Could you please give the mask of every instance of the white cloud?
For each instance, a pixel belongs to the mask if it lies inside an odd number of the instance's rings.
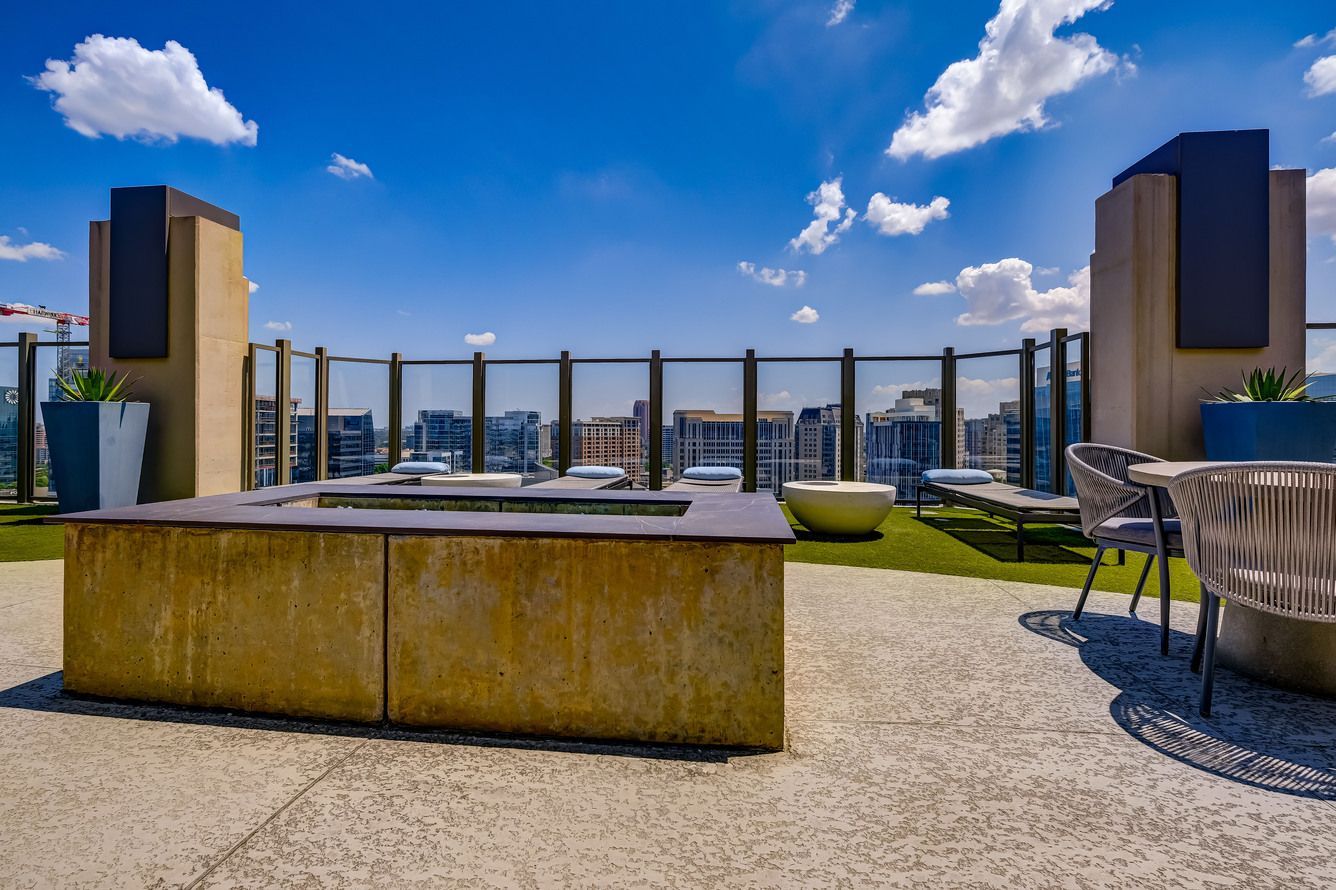
[[[95,139],[101,135],[173,143],[182,137],[203,139],[220,146],[234,142],[252,147],[257,144],[258,124],[244,120],[240,112],[226,100],[222,91],[208,86],[193,54],[178,42],[169,40],[162,50],[147,50],[132,38],[117,38],[94,34],[75,46],[72,60],[47,59],[45,71],[28,79],[37,88],[55,94],[54,108],[64,116],[66,125],[85,136]]]
[[[856,213],[852,208],[845,209],[845,200],[842,188],[842,176],[822,183],[818,189],[808,194],[806,201],[813,206],[814,219],[805,227],[801,233],[789,242],[790,248],[799,253],[805,249],[812,254],[821,254],[831,245],[837,242],[839,238],[853,223]]]
[[[1316,371],[1322,373],[1336,373],[1336,339],[1325,341],[1310,336],[1310,349],[1316,350],[1306,357],[1306,369],[1310,372]]]
[[[1115,69],[1120,59],[1100,46],[1092,35],[1081,33],[1060,37],[1053,32],[1061,26],[1075,22],[1087,12],[1108,8],[1112,0],[1002,0],[998,13],[986,25],[977,56],[949,64],[926,94],[924,111],[910,113],[894,135],[886,153],[901,160],[920,154],[930,159],[961,151],[1013,132],[1038,129],[1048,123],[1044,104],[1050,98],[1073,91],[1080,83]]]
[[[996,262],[963,269],[956,278],[957,289],[968,305],[967,311],[956,318],[957,325],[994,325],[1024,318],[1020,329],[1025,332],[1041,332],[1057,327],[1085,329],[1088,324],[1090,275],[1088,266],[1071,274],[1066,287],[1055,287],[1045,291],[1037,291],[1032,283],[1033,264],[1017,258],[1008,258]]]
[[[819,321],[819,313],[812,307],[804,305],[790,316],[790,320],[803,324],[810,324]]]
[[[263,326],[267,330],[282,332],[291,331],[294,325],[289,321],[266,321]]]
[[[375,179],[368,165],[347,157],[339,153],[335,152],[330,155],[332,163],[326,167],[327,172],[346,180],[362,178]]]
[[[826,27],[833,27],[843,23],[855,7],[855,0],[836,0],[830,12],[829,17],[826,23]]]
[[[474,346],[489,346],[496,342],[496,335],[491,331],[474,334],[475,333],[469,333],[464,336],[464,342],[469,345]]]
[[[1308,48],[1323,44],[1336,44],[1336,28],[1323,35],[1319,35],[1315,33],[1307,35],[1294,43],[1294,48]]]
[[[987,379],[958,376],[956,381],[957,393],[957,407],[964,410],[966,418],[984,417],[991,413],[998,413],[1000,402],[1016,400],[1019,395],[1019,377],[1008,377]],[[875,385],[872,389],[873,396],[885,399],[884,407],[888,408],[908,390],[939,389],[942,381],[938,378],[906,382],[899,382]]]
[[[1325,168],[1314,173],[1306,180],[1307,222],[1309,233],[1329,236],[1336,245],[1336,168]]]
[[[260,289],[260,285],[256,282],[252,280],[248,280],[248,293],[252,294],[256,293]]]
[[[942,280],[944,281],[927,282],[918,286],[913,290],[913,294],[917,296],[938,296],[956,292],[956,287],[954,283]]]
[[[911,203],[899,203],[878,191],[870,198],[865,218],[871,224],[877,227],[880,234],[891,236],[920,234],[929,222],[947,218],[950,201],[946,197],[937,196],[927,205],[918,205]]]
[[[1336,54],[1319,57],[1308,69],[1304,75],[1304,81],[1309,85],[1309,96],[1316,97],[1336,93]]]
[[[790,283],[795,287],[802,287],[805,283],[808,273],[798,270],[772,269],[768,267],[757,267],[753,262],[743,261],[738,263],[737,267],[740,273],[761,283],[775,287],[783,287]]]
[[[768,408],[773,408],[782,407],[790,405],[793,400],[792,394],[787,389],[772,393],[765,393],[763,392],[758,395],[758,405]]]
[[[24,244],[13,243],[9,236],[0,235],[0,260],[7,260],[21,262],[25,262],[30,259],[47,260],[56,260],[65,258],[64,252],[47,243],[41,242],[31,242]]]

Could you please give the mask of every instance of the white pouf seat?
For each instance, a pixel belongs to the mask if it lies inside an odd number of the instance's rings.
[[[521,487],[522,477],[519,473],[492,473],[433,474],[421,477],[421,485],[436,487],[487,487],[516,488]]]
[[[876,529],[889,513],[895,502],[896,490],[894,486],[865,482],[810,480],[783,484],[783,494],[790,511],[803,526],[815,533],[840,536],[854,536],[865,535]]]

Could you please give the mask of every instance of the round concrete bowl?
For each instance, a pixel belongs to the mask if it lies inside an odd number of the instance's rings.
[[[517,473],[463,473],[459,474],[434,474],[421,477],[421,485],[437,487],[487,487],[516,488],[521,487],[522,477]]]
[[[896,490],[894,486],[863,482],[835,481],[802,481],[785,483],[782,488],[785,501],[796,519],[812,532],[836,536],[864,536],[876,529],[889,513],[895,502]]]

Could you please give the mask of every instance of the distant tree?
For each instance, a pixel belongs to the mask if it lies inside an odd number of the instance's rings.
[[[379,474],[381,473],[385,473],[389,471],[389,464],[381,463],[374,466],[373,473]]]

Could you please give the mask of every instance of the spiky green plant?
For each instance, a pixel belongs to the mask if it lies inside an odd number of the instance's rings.
[[[62,377],[57,372],[55,379],[64,401],[87,402],[127,402],[132,394],[128,387],[129,379],[114,372],[91,368],[84,371],[70,373],[68,377]]]
[[[1273,402],[1310,401],[1314,400],[1306,393],[1313,374],[1304,375],[1301,370],[1287,377],[1288,369],[1284,368],[1278,372],[1273,368],[1265,369],[1257,368],[1243,377],[1243,386],[1242,391],[1223,389],[1214,400],[1222,402]]]

